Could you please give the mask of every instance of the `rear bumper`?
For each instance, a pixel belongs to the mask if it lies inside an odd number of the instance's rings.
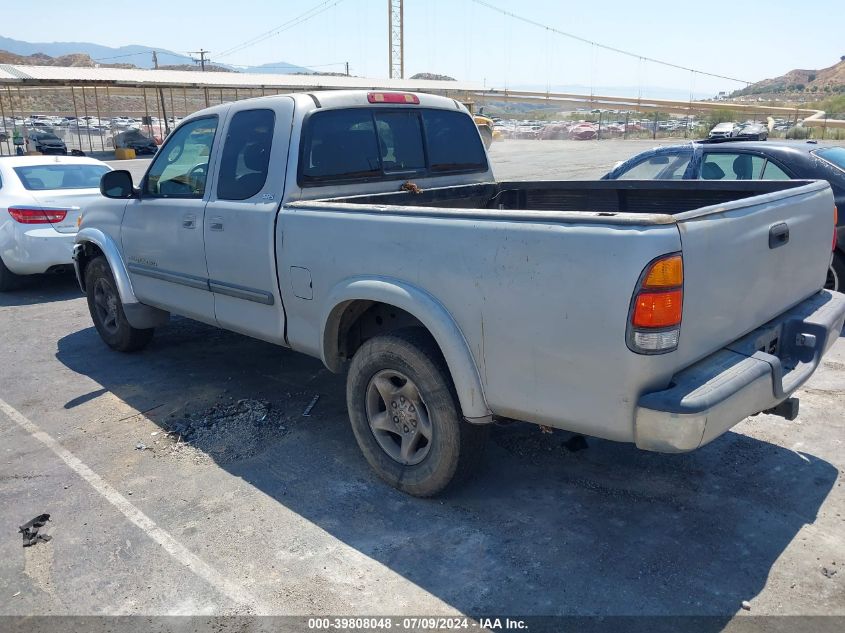
[[[823,355],[838,338],[845,322],[845,295],[828,291],[821,291],[758,329],[675,375],[668,389],[642,395],[638,402],[635,419],[635,443],[642,449],[669,453],[691,451],[713,440],[747,417],[772,408],[783,401],[808,380],[818,366]]]
[[[4,264],[14,273],[19,275],[42,274],[55,266],[72,265],[72,250],[76,233],[60,233],[51,227],[42,225],[33,225],[29,227],[16,224],[14,234],[3,240],[2,251]]]

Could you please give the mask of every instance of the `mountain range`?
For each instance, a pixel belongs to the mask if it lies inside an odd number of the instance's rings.
[[[41,55],[59,59],[70,56],[65,64],[53,62],[45,65],[69,65],[90,66],[83,56],[88,56],[93,64],[98,64],[123,67],[153,68],[152,52],[156,50],[159,66],[184,67],[194,65],[191,56],[161,48],[155,48],[143,45],[129,45],[118,47],[111,47],[88,42],[28,42],[0,36],[0,50],[24,57],[28,57]],[[282,74],[313,73],[310,69],[283,61],[269,63],[258,66],[235,66],[215,62],[212,55],[212,64],[223,70],[247,72]],[[29,61],[30,64],[39,62],[37,56],[35,61]],[[12,61],[4,61],[1,63],[19,63]]]

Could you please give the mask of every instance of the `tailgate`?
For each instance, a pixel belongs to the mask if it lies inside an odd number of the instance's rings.
[[[684,264],[684,307],[679,350],[687,361],[693,361],[722,347],[770,320],[820,290],[824,285],[830,260],[834,225],[834,202],[831,190],[826,182],[818,181],[793,189],[758,196],[675,215],[681,235]]]
[[[76,233],[78,229],[78,218],[90,202],[101,197],[99,191],[95,189],[82,189],[80,190],[63,190],[33,191],[29,192],[41,208],[52,210],[66,210],[66,215],[61,222],[53,223],[52,227],[59,233]]]

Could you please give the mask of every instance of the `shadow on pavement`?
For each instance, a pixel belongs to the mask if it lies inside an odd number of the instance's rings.
[[[43,304],[80,298],[82,295],[73,272],[62,272],[62,273],[26,276],[20,281],[20,287],[10,291],[0,292],[0,307],[10,307]]]
[[[492,429],[485,466],[470,484],[443,497],[429,500],[410,498],[381,483],[369,469],[355,443],[345,412],[344,377],[329,374],[318,361],[274,346],[179,318],[158,332],[150,349],[131,356],[108,351],[91,327],[60,339],[56,356],[65,366],[94,380],[141,412],[162,402],[168,408],[185,402],[193,415],[221,398],[265,400],[284,416],[286,431],[250,444],[258,448],[216,464],[354,548],[466,614],[709,615],[707,628],[720,631],[744,600],[751,600],[765,586],[771,567],[805,524],[812,523],[837,478],[837,470],[825,461],[733,432],[687,456],[640,452],[632,446],[589,438],[586,449],[573,452],[566,433],[540,434],[535,426],[517,424]],[[315,394],[322,394],[310,417],[301,414]],[[165,430],[181,422],[178,416],[158,422]]]

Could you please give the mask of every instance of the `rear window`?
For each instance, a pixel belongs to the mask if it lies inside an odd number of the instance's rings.
[[[304,131],[300,154],[300,185],[317,186],[335,182],[385,180],[411,176],[440,175],[451,173],[487,171],[487,162],[480,136],[472,119],[463,112],[413,108],[409,109],[367,108],[317,112],[309,117]]]
[[[827,148],[816,150],[815,154],[819,157],[832,164],[845,172],[845,148],[841,147],[833,147],[831,148]]]
[[[93,164],[52,164],[14,167],[15,172],[23,185],[26,189],[35,191],[48,190],[98,188],[101,176],[109,170],[106,166]]]

